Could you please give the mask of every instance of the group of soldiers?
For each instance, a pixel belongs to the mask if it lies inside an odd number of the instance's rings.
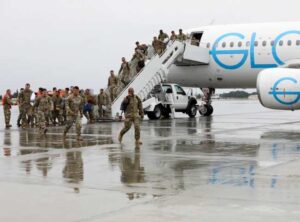
[[[112,69],[110,72],[110,75],[108,79],[108,88],[110,96],[110,100],[113,102],[116,98],[119,93],[125,88],[140,71],[144,68],[146,59],[148,59],[148,46],[145,44],[141,44],[137,41],[135,44],[136,46],[134,50],[134,53],[129,63],[124,56],[121,60],[121,65],[117,76]]]
[[[99,119],[106,118],[110,101],[109,97],[105,91],[102,88],[97,96],[92,95],[89,89],[85,90],[81,90],[76,86],[61,90],[54,87],[52,92],[50,94],[45,88],[39,88],[38,92],[34,93],[31,89],[28,83],[21,89],[17,99],[16,104],[13,103],[12,98],[11,90],[8,89],[5,94],[2,101],[4,112],[6,128],[10,128],[11,110],[12,105],[17,105],[19,109],[19,114],[17,122],[18,127],[22,127],[24,129],[37,126],[39,129],[41,134],[47,134],[48,126],[53,125],[53,126],[58,125],[65,126],[64,138],[74,123],[76,125],[77,139],[81,141],[81,119],[84,115],[90,124],[96,121],[94,114],[94,106],[98,106]]]
[[[121,91],[129,84],[132,80],[144,67],[147,59],[151,59],[153,55],[157,54],[160,55],[164,52],[168,45],[172,44],[175,40],[182,41],[182,42],[187,40],[187,36],[183,33],[182,29],[179,29],[179,33],[177,34],[173,30],[170,36],[160,29],[158,36],[153,38],[152,44],[153,45],[149,46],[145,44],[141,44],[137,41],[135,45],[134,53],[129,63],[124,56],[121,60],[121,66],[117,75],[116,76],[113,70],[110,71],[110,75],[108,79],[108,88],[110,96],[110,100],[113,102]],[[151,54],[149,51],[150,46],[153,52]]]
[[[37,92],[33,102],[32,100],[34,92],[30,88],[30,84],[27,83],[18,95],[17,102],[19,109],[18,126],[24,129],[34,126],[38,126],[40,134],[46,134],[51,121],[53,125],[59,124],[65,126],[63,134],[63,138],[65,139],[70,128],[75,125],[78,142],[82,140],[81,133],[82,124],[81,123],[81,119],[85,116],[91,124],[94,122],[93,111],[93,106],[97,103],[99,110],[99,116],[104,117],[105,110],[104,107],[109,105],[110,97],[105,93],[104,89],[101,89],[96,100],[89,90],[82,91],[76,86],[64,89],[64,94],[61,94],[61,90],[54,88],[51,97],[45,88],[39,88],[39,91]],[[125,115],[125,119],[124,126],[118,137],[120,144],[124,135],[131,127],[134,123],[135,133],[136,145],[141,145],[140,136],[140,120],[144,118],[142,103],[139,97],[134,94],[134,89],[129,87],[128,96],[125,97],[121,108]],[[11,91],[8,89],[2,100],[5,118],[6,128],[10,128],[11,108],[13,104]]]
[[[180,41],[182,42],[187,40],[187,36],[183,33],[182,29],[179,29],[179,33],[177,34],[176,35],[175,31],[171,31],[170,37],[168,34],[167,34],[162,30],[159,31],[159,33],[158,37],[155,36],[153,37],[152,46],[153,47],[156,54],[160,55],[164,52],[168,45],[172,44],[175,40]]]
[[[19,115],[17,125],[25,129],[29,127],[38,126],[41,134],[46,134],[50,123],[54,125],[65,125],[63,136],[65,138],[72,125],[76,126],[77,139],[82,141],[81,134],[81,119],[84,115],[90,123],[95,123],[95,119],[93,106],[98,106],[99,118],[103,118],[111,103],[115,100],[118,95],[144,67],[146,59],[151,59],[152,56],[148,51],[149,46],[136,42],[133,57],[129,63],[123,56],[121,64],[117,77],[112,69],[108,80],[108,95],[102,88],[96,98],[89,89],[84,90],[80,90],[78,86],[67,88],[64,90],[58,90],[54,87],[51,96],[46,89],[42,88],[36,93],[34,101],[31,101],[34,93],[30,88],[30,84],[26,84],[21,90],[16,101],[19,107]],[[128,96],[123,100],[121,108],[125,115],[125,120],[124,127],[121,131],[118,138],[119,142],[122,142],[123,136],[131,127],[134,123],[136,144],[140,146],[140,121],[144,116],[142,103],[139,97],[134,94],[134,88],[128,88]],[[153,55],[157,54],[161,55],[165,50],[173,41],[177,40],[182,42],[187,40],[187,36],[179,28],[179,35],[172,31],[170,37],[162,30],[160,30],[158,37],[154,37],[152,44]],[[8,89],[2,100],[4,111],[6,128],[10,128],[11,106],[13,105],[11,91]],[[197,45],[196,39],[192,39],[191,42],[193,45]]]

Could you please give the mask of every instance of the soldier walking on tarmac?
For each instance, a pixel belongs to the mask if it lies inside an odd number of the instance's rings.
[[[66,100],[66,107],[67,121],[63,136],[65,140],[68,131],[69,131],[73,124],[75,123],[77,136],[77,140],[80,141],[82,140],[81,135],[81,126],[82,128],[81,120],[83,116],[83,112],[84,100],[79,94],[79,87],[77,86],[75,86],[73,90],[73,92]]]
[[[11,106],[13,105],[12,100],[11,90],[7,88],[6,93],[3,98],[2,103],[4,111],[4,115],[5,119],[6,128],[10,128],[12,125],[10,124],[11,114]]]
[[[46,134],[47,130],[46,121],[47,116],[49,112],[49,109],[53,107],[53,104],[51,98],[49,97],[46,89],[42,89],[42,95],[38,97],[37,98],[34,104],[34,110],[38,111],[37,112],[37,122],[39,127],[40,133]]]
[[[138,96],[134,94],[134,90],[133,88],[129,88],[128,90],[128,94],[123,101],[121,106],[121,110],[124,111],[125,115],[125,119],[124,126],[119,135],[118,139],[121,144],[123,137],[125,133],[129,131],[132,125],[133,124],[134,124],[135,132],[135,137],[136,145],[138,146],[142,144],[140,140],[140,120],[144,118],[144,115],[143,108],[141,100]]]
[[[28,82],[25,86],[25,89],[20,93],[19,97],[21,102],[20,104],[22,111],[22,127],[24,128],[28,127],[29,123],[31,122],[32,116],[32,111],[33,113],[32,107],[30,101],[31,103],[31,97],[33,93],[30,88],[30,84]]]

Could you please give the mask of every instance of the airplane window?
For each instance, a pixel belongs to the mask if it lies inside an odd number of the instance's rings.
[[[283,40],[279,41],[279,46],[283,46],[283,41],[281,41]]]
[[[297,47],[298,46],[300,45],[300,40],[297,40],[296,43]]]
[[[250,41],[247,41],[246,44],[247,47],[251,46],[250,45]]]
[[[275,43],[273,39],[271,42],[271,46],[274,46],[274,42]]]
[[[234,42],[231,42],[230,45],[230,47],[234,47]]]
[[[290,40],[288,40],[287,45],[290,46],[292,45],[292,41]]]
[[[222,45],[223,48],[227,47],[226,46],[226,42],[223,42]]]
[[[262,47],[263,45],[265,47],[267,44],[266,40],[265,42],[264,40],[262,43]]]
[[[207,48],[210,48],[210,43],[207,43]]]
[[[258,41],[255,41],[254,44],[255,47],[259,46],[258,45]]]
[[[242,42],[238,42],[238,47],[242,47]]]

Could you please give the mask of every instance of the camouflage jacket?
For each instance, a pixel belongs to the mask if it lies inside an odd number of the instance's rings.
[[[118,84],[118,78],[115,76],[112,77],[111,75],[108,80],[108,87],[113,86],[117,86]]]
[[[29,90],[23,90],[19,95],[19,100],[21,107],[22,105],[26,105],[30,104],[32,93],[33,95],[33,91]]]
[[[59,95],[54,95],[52,96],[53,110],[59,110],[61,109],[63,104],[63,100],[61,96]]]
[[[84,100],[81,95],[76,96],[74,95],[70,95],[66,100],[66,109],[67,115],[75,115],[82,114],[83,112]]]
[[[125,98],[122,103],[122,108],[125,113],[125,116],[126,118],[135,117],[141,116],[142,117],[144,116],[143,105],[142,107],[142,102],[138,96],[134,95],[135,96],[129,96],[125,97]]]
[[[104,92],[102,94],[101,92],[98,96],[98,105],[108,105],[109,101],[109,99],[108,95]]]
[[[38,110],[39,111],[45,112],[50,110],[52,106],[52,101],[50,97],[48,96],[40,96],[35,100],[34,107],[34,108]]]

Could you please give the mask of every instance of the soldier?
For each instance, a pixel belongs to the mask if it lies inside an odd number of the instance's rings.
[[[30,84],[28,82],[25,86],[25,87],[24,91],[20,93],[21,108],[23,112],[22,113],[22,127],[25,128],[29,126],[27,125],[31,122],[32,116],[32,105],[30,104],[31,100],[31,97],[33,93],[30,88]]]
[[[135,132],[135,137],[136,145],[138,146],[142,144],[140,140],[140,119],[144,119],[144,114],[143,110],[142,103],[139,97],[134,94],[134,89],[129,87],[128,91],[128,95],[123,101],[121,106],[121,110],[125,112],[125,119],[124,126],[119,135],[118,139],[121,144],[122,140],[122,139],[125,133],[129,131],[132,125],[133,124],[134,124]]]
[[[100,94],[98,96],[98,107],[99,117],[100,119],[104,117],[105,117],[105,112],[104,108],[108,108],[105,106],[107,106],[109,102],[109,98],[107,94],[104,91],[104,89],[100,89]]]
[[[177,40],[182,41],[180,42],[186,41],[187,37],[184,33],[183,35],[182,29],[179,29],[179,34],[177,36]]]
[[[83,110],[84,100],[79,94],[79,87],[77,86],[76,85],[73,89],[72,95],[69,96],[66,101],[67,121],[63,136],[65,140],[67,133],[74,123],[75,123],[77,136],[77,140],[80,141],[82,140],[81,135],[81,128],[82,124],[81,123],[81,119],[83,116]]]
[[[145,44],[140,44],[137,40],[136,45],[135,51],[137,49],[138,50],[145,55],[147,54],[147,52],[148,46]]]
[[[13,105],[12,100],[11,90],[9,89],[7,89],[5,94],[2,100],[3,110],[4,108],[4,113],[6,128],[9,128],[13,126],[10,124],[11,114],[11,106]]]
[[[130,67],[128,62],[126,61],[125,57],[122,57],[122,63],[118,74],[119,78],[121,81],[125,86],[130,82]]]
[[[138,63],[137,64],[136,71],[138,74],[145,65],[145,56],[140,51],[136,49],[132,59],[133,60],[137,59]]]
[[[65,103],[66,105],[66,100],[70,94],[70,92],[69,94],[70,90],[69,88],[65,88],[65,89],[62,99],[62,112],[63,120],[63,124],[65,124],[67,119],[66,118],[66,108]]]
[[[52,102],[50,97],[49,97],[46,89],[42,89],[42,95],[38,97],[37,98],[34,104],[34,109],[37,110],[37,122],[40,132],[46,134],[47,130],[46,121],[46,115],[47,115],[49,111],[49,107],[53,106],[52,105]]]
[[[177,34],[176,36],[175,31],[171,31],[171,34],[170,39],[172,42],[176,40],[177,38]]]
[[[52,114],[52,121],[55,126],[58,122],[61,126],[63,121],[61,113],[62,107],[62,98],[60,94],[60,90],[56,90],[53,92],[52,101],[53,105]],[[57,119],[57,123],[56,121]]]
[[[170,37],[167,35],[167,34],[162,31],[164,30],[160,30],[159,34],[158,39],[159,40],[163,42],[166,42],[164,41]]]
[[[114,75],[114,71],[112,69],[110,72],[110,76],[108,80],[108,85],[110,96],[111,102],[113,102],[117,95],[116,94],[117,87],[118,83],[118,78]]]
[[[157,39],[157,37],[154,37],[152,43],[152,45],[156,54],[161,55],[164,49],[165,48],[164,43]]]
[[[19,110],[19,113],[17,121],[17,126],[20,127],[21,127],[21,121],[23,113],[23,110],[21,105],[22,103],[22,98],[20,98],[20,94],[24,91],[24,88],[21,88],[17,98],[17,102]]]

